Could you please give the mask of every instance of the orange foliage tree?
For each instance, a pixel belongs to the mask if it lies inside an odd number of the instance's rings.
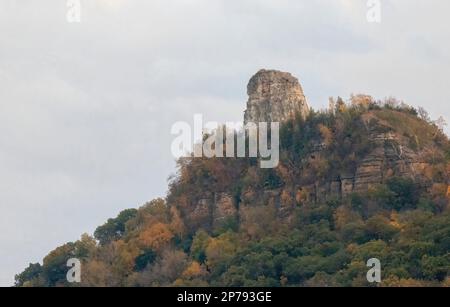
[[[170,229],[169,225],[162,223],[157,223],[142,232],[139,237],[139,241],[141,245],[145,248],[151,248],[157,251],[160,250],[171,241],[174,235]]]

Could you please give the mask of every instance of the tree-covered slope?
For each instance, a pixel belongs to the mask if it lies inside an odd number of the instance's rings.
[[[319,286],[374,286],[366,281],[367,259],[378,258],[382,265],[382,286],[450,286],[450,188],[450,143],[439,124],[432,122],[425,113],[393,101],[375,102],[365,96],[357,96],[347,105],[339,98],[334,111],[311,113],[307,119],[301,118],[284,123],[280,133],[280,163],[276,169],[260,169],[257,159],[229,158],[192,158],[179,160],[177,173],[171,181],[166,199],[156,199],[138,209],[126,210],[96,229],[93,237],[84,234],[79,241],[60,246],[45,257],[42,264],[33,264],[16,277],[16,286]],[[70,284],[66,282],[67,260],[74,257],[82,261],[82,284]]]

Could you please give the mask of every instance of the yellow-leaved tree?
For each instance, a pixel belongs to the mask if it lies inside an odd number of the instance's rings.
[[[143,248],[150,248],[156,251],[160,250],[165,246],[173,239],[174,235],[170,229],[169,225],[159,222],[149,227],[145,230],[139,235],[139,242]]]

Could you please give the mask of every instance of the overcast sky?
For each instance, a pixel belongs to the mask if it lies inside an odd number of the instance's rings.
[[[250,77],[260,68],[272,68],[291,72],[299,78],[311,105],[317,109],[326,107],[329,95],[347,97],[352,93],[368,93],[379,99],[393,95],[415,106],[425,106],[435,118],[441,115],[450,120],[450,27],[449,22],[450,0],[383,0],[381,24],[366,22],[367,0],[82,0],[82,23],[67,23],[66,0],[1,0],[0,7],[0,285],[12,285],[14,274],[21,271],[31,262],[38,262],[52,249],[68,241],[77,240],[83,232],[92,233],[96,227],[125,208],[138,207],[148,200],[166,193],[168,176],[174,172],[174,160],[170,153],[171,125],[180,119],[192,122],[194,113],[203,113],[206,120],[237,121],[242,119],[246,100],[246,85]]]

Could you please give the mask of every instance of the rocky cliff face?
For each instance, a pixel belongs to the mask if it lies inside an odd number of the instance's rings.
[[[217,159],[214,163],[206,164],[196,161],[196,168],[205,168],[205,188],[190,199],[178,203],[189,225],[193,225],[207,229],[216,229],[231,219],[245,220],[245,212],[259,206],[276,211],[277,215],[286,222],[293,217],[292,212],[299,206],[324,203],[329,200],[346,200],[354,193],[364,195],[395,177],[411,179],[413,183],[425,191],[438,188],[444,189],[450,199],[450,166],[445,167],[443,160],[448,142],[447,138],[438,142],[436,127],[418,117],[409,109],[400,110],[375,104],[371,96],[361,96],[350,104],[344,104],[329,112],[323,112],[307,120],[301,129],[291,131],[292,139],[302,141],[295,147],[286,148],[281,139],[281,154],[280,165],[271,171],[280,181],[274,185],[270,179],[265,179],[263,171],[243,160],[232,161]],[[248,87],[249,98],[245,115],[245,122],[270,122],[277,121],[283,124],[297,114],[305,117],[310,111],[298,80],[290,74],[277,71],[261,70],[251,78]],[[198,173],[193,168],[185,173]],[[343,165],[342,160],[352,161]],[[345,154],[340,153],[345,146]],[[321,117],[323,122],[318,121]]]
[[[343,198],[349,196],[353,193],[365,193],[385,182],[392,177],[397,177],[408,178],[412,180],[419,186],[425,189],[430,188],[433,183],[433,178],[429,175],[433,166],[430,160],[432,155],[429,148],[425,147],[421,149],[412,149],[409,139],[400,133],[392,129],[390,125],[385,122],[376,119],[374,115],[369,112],[362,116],[361,120],[363,121],[367,130],[367,138],[372,148],[365,156],[361,156],[354,171],[347,170],[338,175],[336,178],[329,180],[324,180],[320,178],[313,184],[305,186],[298,186],[298,193],[304,193],[306,201],[313,202],[321,202],[333,197]],[[326,159],[326,146],[317,146],[312,152],[311,157]]]
[[[374,143],[374,148],[357,166],[356,172],[343,174],[327,185],[321,185],[318,190],[315,186],[311,192],[317,200],[323,200],[328,196],[335,196],[344,197],[348,196],[352,193],[364,193],[376,186],[383,183],[388,179],[394,177],[400,177],[409,178],[424,188],[428,187],[432,183],[423,174],[425,169],[431,165],[423,159],[424,153],[417,153],[401,144],[398,135],[389,134],[373,135],[370,141]]]
[[[298,114],[305,116],[309,113],[309,108],[301,86],[297,78],[293,77],[291,74],[274,70],[261,70],[252,77],[248,85],[248,91],[249,99],[247,103],[247,107],[244,118],[245,123],[250,122],[284,122]]]

